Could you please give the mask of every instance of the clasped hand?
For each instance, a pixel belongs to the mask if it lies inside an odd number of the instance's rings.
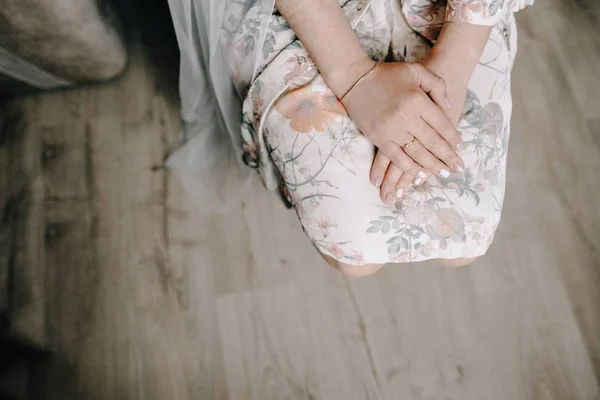
[[[389,204],[393,203],[395,198],[400,198],[410,184],[420,185],[431,173],[444,178],[464,170],[464,164],[456,150],[460,149],[461,141],[460,135],[447,115],[452,106],[449,99],[445,81],[440,77],[418,63],[392,62],[381,64],[351,91],[343,100],[345,106],[354,122],[361,131],[378,149],[371,171],[370,178],[371,182],[380,189],[382,201]]]

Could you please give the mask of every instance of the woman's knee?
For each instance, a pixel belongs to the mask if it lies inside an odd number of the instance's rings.
[[[444,259],[438,259],[437,261],[437,265],[444,267],[459,267],[466,266],[472,263],[480,257],[474,257],[472,258],[466,258]]]
[[[381,264],[373,264],[355,265],[351,265],[343,263],[339,263],[338,269],[346,275],[353,277],[364,277],[368,276],[373,275],[381,269],[385,265]]]
[[[332,267],[344,273],[345,275],[353,277],[364,277],[372,275],[379,271],[385,264],[374,264],[352,265],[344,263],[334,259],[328,255],[322,254],[323,257],[328,264]]]

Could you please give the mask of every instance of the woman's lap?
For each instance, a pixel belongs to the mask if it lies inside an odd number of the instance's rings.
[[[375,152],[373,145],[361,134],[318,74],[300,77],[292,82],[293,90],[286,89],[272,107],[265,107],[260,124],[267,153],[287,187],[305,232],[319,251],[345,264],[382,264],[390,262],[407,262],[438,258],[472,258],[484,254],[492,240],[500,218],[504,192],[506,155],[511,110],[510,75],[516,43],[514,22],[511,16],[506,25],[496,27],[470,84],[463,116],[457,125],[467,147],[459,153],[466,163],[465,173],[444,179],[432,177],[424,184],[408,191],[393,205],[382,204],[377,190],[369,181],[369,172]],[[418,58],[426,53],[425,43],[412,40],[405,47]],[[401,49],[403,37],[392,36],[392,48]],[[278,74],[267,65],[265,74]]]

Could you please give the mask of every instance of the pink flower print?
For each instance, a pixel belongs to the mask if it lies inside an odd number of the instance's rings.
[[[418,11],[418,15],[427,20],[427,21],[431,21],[438,17],[441,13],[442,9],[443,8],[441,4],[438,4],[432,3],[422,8]]]
[[[420,24],[421,22],[421,20],[418,14],[411,12],[410,12],[405,15],[405,16],[409,25],[412,26],[416,26]]]
[[[486,2],[475,0],[449,0],[446,12],[446,20],[453,20],[465,22],[470,21],[469,16],[474,14],[484,18],[488,16],[487,7]]]
[[[435,217],[431,226],[433,231],[438,235],[444,238],[460,237],[464,232],[465,227],[463,218],[455,211],[451,209],[435,210]]]
[[[333,258],[339,259],[343,257],[344,255],[344,251],[338,242],[335,241],[330,243],[327,247],[327,250],[335,257]]]
[[[256,120],[259,120],[261,116],[262,112],[262,108],[264,104],[264,99],[260,97],[258,97],[255,101],[253,107],[253,114]]]
[[[439,243],[431,241],[429,241],[424,245],[420,247],[421,252],[425,257],[429,257],[432,253],[438,249],[439,249]]]
[[[299,219],[301,220],[304,226],[309,226],[308,223],[305,219],[307,215],[307,211],[305,207],[301,196],[299,196],[295,191],[289,191],[289,187],[288,190],[289,198],[295,209]]]
[[[411,252],[408,250],[406,250],[399,253],[398,253],[391,257],[391,260],[398,263],[402,263],[411,262]]]
[[[346,110],[335,97],[329,96],[330,92],[311,92],[309,87],[301,87],[291,91],[277,101],[275,105],[275,109],[288,120],[290,120],[290,128],[296,132],[303,133],[308,133],[313,131],[322,132],[327,128],[328,124],[340,116],[346,114]]]
[[[338,226],[337,224],[330,222],[332,221],[328,218],[323,217],[319,219],[316,223],[317,227],[321,230],[324,235],[327,236],[329,235],[329,230],[330,228],[334,228]]]
[[[359,264],[364,264],[366,263],[364,254],[363,252],[358,250],[354,250],[351,257],[353,260]]]

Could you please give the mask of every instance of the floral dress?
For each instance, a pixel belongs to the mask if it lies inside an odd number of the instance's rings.
[[[416,62],[429,53],[445,20],[495,25],[471,80],[462,114],[457,127],[466,146],[459,152],[466,165],[465,172],[445,178],[430,177],[425,184],[410,189],[392,205],[382,203],[377,190],[369,181],[369,173],[376,149],[360,132],[324,81],[302,45],[284,19],[275,11],[265,23],[251,7],[245,9],[245,18],[241,24],[227,28],[228,57],[233,68],[235,84],[244,98],[241,134],[246,164],[258,170],[267,188],[273,191],[284,185],[304,230],[318,251],[347,264],[410,262],[436,258],[476,257],[486,253],[499,224],[504,196],[506,166],[511,110],[510,75],[516,53],[516,29],[513,12],[529,4],[532,0],[451,0],[447,3],[433,0],[403,0],[339,1],[365,50],[373,59]],[[256,30],[268,23],[268,29],[261,48],[253,47]],[[241,12],[247,2],[233,0],[228,12]]]

